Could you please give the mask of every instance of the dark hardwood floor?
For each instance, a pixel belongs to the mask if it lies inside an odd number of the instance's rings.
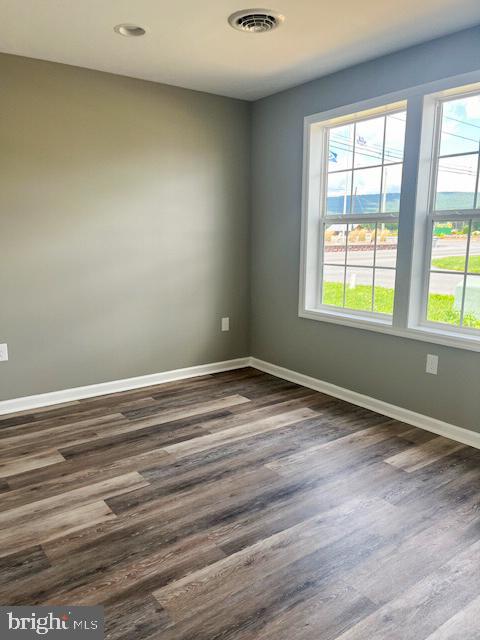
[[[471,640],[480,638],[480,451],[476,450],[251,369],[242,369],[0,418],[0,604],[104,604],[108,638],[119,640]]]

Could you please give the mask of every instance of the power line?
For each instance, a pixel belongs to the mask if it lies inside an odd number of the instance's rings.
[[[480,129],[480,125],[473,124],[473,123],[456,118],[452,116],[446,116],[445,114],[442,116],[446,119],[452,120],[468,126],[474,127]]]
[[[356,155],[372,158],[379,161],[378,164],[381,164],[381,157],[377,150],[368,146],[357,151],[357,147],[355,146]],[[464,168],[453,165],[445,166],[441,168],[444,171],[461,175],[475,175],[476,172],[466,167]],[[352,152],[354,147],[353,143],[341,143],[339,142],[331,146],[335,149],[336,148],[341,151]],[[403,154],[395,156],[395,151],[388,151],[388,155],[389,159],[393,159],[402,162],[403,160]],[[355,169],[368,168],[368,167],[355,167]],[[388,164],[383,164],[383,166],[388,166]],[[352,170],[350,169],[345,169],[345,171]]]

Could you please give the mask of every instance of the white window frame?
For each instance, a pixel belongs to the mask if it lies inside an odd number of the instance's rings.
[[[438,102],[463,92],[480,93],[480,71],[435,82],[308,116],[304,120],[304,146],[302,192],[301,260],[298,315],[303,318],[368,330],[448,346],[467,349],[480,352],[480,330],[463,327],[457,327],[426,321],[426,290],[430,265],[431,235],[430,207],[434,190],[432,179],[436,172],[434,151],[438,136]],[[318,171],[323,151],[322,132],[329,121],[341,118],[350,121],[363,111],[380,112],[407,100],[407,117],[400,206],[399,216],[389,216],[390,221],[399,221],[399,237],[397,255],[397,272],[393,316],[318,304],[318,279],[324,245],[320,242],[319,206],[321,193],[325,186],[321,184]],[[348,222],[347,216],[328,216],[328,222]],[[459,213],[459,219],[471,219],[473,211]],[[451,221],[455,216],[449,211],[447,215]],[[323,182],[327,172],[322,170]],[[361,218],[366,223],[368,215]]]

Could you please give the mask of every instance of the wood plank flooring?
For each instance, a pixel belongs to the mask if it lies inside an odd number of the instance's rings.
[[[56,604],[104,604],[108,639],[118,640],[468,640],[480,637],[480,452],[347,403],[247,368],[0,418],[0,605]]]

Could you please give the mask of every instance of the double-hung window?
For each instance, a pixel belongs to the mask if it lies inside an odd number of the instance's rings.
[[[302,253],[299,312],[301,316],[480,350],[480,85],[456,88],[451,86],[435,93],[420,88],[395,96],[395,100],[374,101],[305,118]]]
[[[401,190],[406,120],[406,103],[402,102],[344,117],[336,118],[312,125],[312,142],[317,148],[311,150],[316,164],[311,164],[310,219],[309,239],[316,264],[307,283],[309,301],[314,309],[344,316],[375,319],[382,322],[390,322],[393,314]]]
[[[425,291],[423,297],[423,321],[427,324],[443,327],[448,331],[451,327],[473,334],[480,329],[480,196],[479,192],[480,116],[480,94],[467,94],[449,96],[437,100],[436,110],[433,161],[428,225],[426,258]]]

